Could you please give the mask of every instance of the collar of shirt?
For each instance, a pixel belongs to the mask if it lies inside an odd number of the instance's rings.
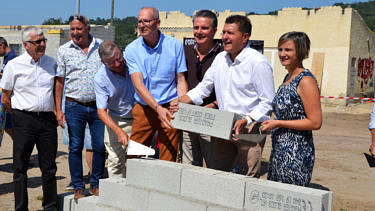
[[[90,34],[89,33],[89,38],[91,41],[89,45],[88,53],[89,52],[90,52],[93,47],[97,44],[99,44],[98,40]],[[81,49],[80,47],[71,40],[70,39],[71,45],[70,43],[70,47],[75,47],[73,48]]]
[[[159,40],[157,44],[154,48],[149,47],[145,42],[143,36],[142,39],[142,44],[147,50],[151,50],[156,51],[161,44],[161,43],[164,39],[165,35],[158,30],[159,36]]]
[[[226,59],[230,61],[231,63],[229,64],[239,64],[247,58],[246,51],[247,51],[251,48],[250,47],[248,43],[235,58],[233,63],[230,57],[230,54],[226,51],[225,50],[226,54],[226,56],[225,54]]]
[[[220,50],[221,44],[220,42],[216,41],[214,45],[210,50],[207,55],[206,55],[202,61],[202,63],[204,59],[205,60],[211,56],[212,55],[217,55]],[[199,56],[197,50],[197,44],[194,44],[194,52],[198,59],[199,59]],[[213,54],[214,53],[216,54]]]
[[[36,64],[42,65],[43,63],[43,59],[45,55],[41,56],[38,61],[39,62],[35,62],[34,60],[26,50],[25,53],[23,54],[25,54],[23,58],[24,58],[24,60],[28,62],[28,63],[33,65]]]

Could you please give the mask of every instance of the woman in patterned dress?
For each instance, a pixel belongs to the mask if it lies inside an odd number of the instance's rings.
[[[315,78],[311,72],[303,67],[302,61],[308,57],[310,46],[310,41],[307,35],[302,32],[288,32],[280,37],[278,44],[278,54],[281,63],[288,71],[283,83],[279,88],[273,102],[273,107],[276,118],[273,120],[264,121],[262,131],[272,130],[272,149],[270,157],[268,175],[267,179],[275,181],[303,186],[308,186],[310,183],[315,158],[312,131],[320,129],[322,122],[322,114],[321,110],[319,89]]]

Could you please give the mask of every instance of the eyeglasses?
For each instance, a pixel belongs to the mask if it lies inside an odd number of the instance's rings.
[[[138,20],[138,24],[139,26],[142,22],[144,25],[150,25],[152,21],[159,19],[157,18],[152,18],[154,19],[150,19]]]
[[[39,45],[43,42],[46,43],[47,41],[47,39],[45,38],[43,39],[42,39],[34,41],[25,41],[27,42],[35,45]]]
[[[123,60],[123,55],[120,55],[119,57],[114,60],[110,62],[106,61],[107,62],[103,62],[108,66],[112,66],[111,65],[115,64],[115,62],[122,62]]]
[[[87,20],[84,16],[80,15],[74,15],[73,17],[73,15],[69,17],[69,22],[70,22],[74,20],[76,20],[80,21],[80,22],[85,24],[86,25],[87,24]]]

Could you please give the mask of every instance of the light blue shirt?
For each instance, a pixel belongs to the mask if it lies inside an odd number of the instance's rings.
[[[374,105],[371,115],[371,117],[369,125],[369,129],[372,130],[370,129],[375,129],[375,105]]]
[[[119,74],[112,71],[104,65],[102,65],[97,73],[95,77],[95,83],[96,103],[98,109],[106,109],[108,108],[110,112],[117,116],[125,118],[132,118],[132,114],[131,111],[135,103],[134,95],[135,91],[131,78],[128,72],[126,73],[126,77],[124,77]]]
[[[145,86],[156,101],[160,104],[168,103],[177,97],[176,74],[187,71],[184,51],[182,43],[178,40],[169,36],[160,33],[160,38],[158,44],[153,48],[148,47],[145,43],[142,36],[130,43],[125,50],[125,58],[129,69],[129,73],[132,74],[138,72],[142,73]],[[147,105],[141,97],[135,92],[135,97],[136,101],[144,105]]]
[[[59,47],[56,58],[57,66],[57,70],[56,77],[65,77],[65,95],[78,101],[82,102],[86,102],[95,101],[95,97],[94,80],[95,75],[102,64],[99,56],[98,51],[99,46],[102,41],[93,37],[89,47],[87,56],[83,50],[72,41],[70,41]]]

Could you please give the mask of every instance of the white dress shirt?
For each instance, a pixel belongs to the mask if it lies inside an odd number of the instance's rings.
[[[211,66],[207,71],[202,81],[194,89],[190,90],[187,94],[192,100],[194,104],[200,105],[205,97],[209,95],[215,87],[216,96],[218,103],[219,110],[234,112],[241,115],[250,115],[255,121],[260,122],[267,120],[272,110],[272,101],[275,95],[272,68],[265,56],[247,45],[237,56],[232,63],[229,53],[224,51],[217,55]]]
[[[371,118],[370,121],[369,126],[368,126],[370,130],[373,129],[375,129],[375,104],[374,106],[371,114]]]
[[[54,97],[53,93],[54,85],[54,79],[56,72],[56,63],[54,59],[46,55],[42,56],[36,63],[26,51],[24,54],[9,61],[5,68],[3,76],[0,85],[2,89],[8,90],[12,90],[11,101],[11,105],[12,109],[24,110],[34,112],[47,112],[54,111]]]

